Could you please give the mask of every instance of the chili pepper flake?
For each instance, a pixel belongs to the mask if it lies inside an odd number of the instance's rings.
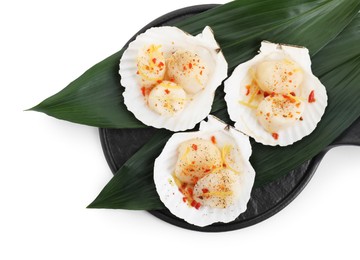
[[[276,140],[278,140],[279,135],[277,134],[279,133],[272,133],[272,137]]]
[[[197,210],[201,207],[201,203],[197,202],[195,206],[195,210],[196,208]]]
[[[194,151],[197,151],[198,147],[196,144],[192,144],[191,146]]]
[[[246,90],[247,90],[246,95],[247,97],[250,93],[250,90],[251,86],[250,85],[246,85]]]
[[[171,92],[167,89],[165,89],[165,93],[168,94]]]
[[[211,142],[214,144],[216,144],[216,140],[215,136],[211,136]]]
[[[314,103],[316,101],[315,97],[314,90],[312,90],[309,95],[308,100],[309,103]]]
[[[146,94],[146,88],[144,87],[142,87],[141,90],[143,96],[147,95]]]
[[[189,187],[188,189],[187,187],[187,190],[190,196],[194,195],[193,194],[193,189]]]

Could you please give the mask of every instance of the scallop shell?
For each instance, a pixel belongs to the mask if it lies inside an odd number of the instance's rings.
[[[229,116],[235,123],[235,128],[248,135],[254,138],[256,142],[273,146],[277,145],[284,146],[290,145],[308,135],[315,129],[325,111],[327,104],[327,99],[326,88],[312,72],[310,56],[307,48],[272,43],[263,41],[258,55],[248,61],[237,66],[230,77],[224,82],[225,99],[228,109]],[[240,104],[240,102],[245,102],[247,98],[245,86],[252,80],[249,71],[252,67],[265,60],[268,60],[275,56],[279,55],[290,58],[300,66],[304,73],[303,83],[301,85],[301,92],[300,96],[304,101],[306,105],[302,116],[303,120],[298,120],[292,125],[277,132],[279,137],[276,141],[273,137],[271,133],[267,132],[260,124],[257,119],[255,109]],[[308,103],[308,96],[313,89],[317,101],[313,103]]]
[[[150,28],[145,32],[137,36],[135,40],[129,44],[128,48],[124,52],[120,64],[121,85],[126,88],[123,94],[126,107],[134,114],[136,118],[145,124],[157,128],[165,128],[174,131],[180,131],[190,129],[203,119],[210,113],[215,91],[217,88],[227,76],[227,63],[215,39],[211,28],[207,26],[202,32],[195,37],[175,27],[166,26]],[[192,96],[190,100],[182,111],[171,117],[162,116],[149,108],[145,101],[141,92],[141,88],[137,78],[137,56],[140,49],[151,44],[160,44],[165,57],[179,49],[191,50],[192,51],[200,50],[207,55],[206,60],[211,62],[212,67],[212,73],[204,90]]]
[[[187,221],[188,223],[203,227],[218,222],[222,222],[227,223],[233,220],[246,210],[255,176],[255,172],[249,161],[252,150],[250,145],[249,138],[235,129],[226,125],[213,116],[208,116],[208,122],[202,121],[200,125],[200,131],[195,132],[177,133],[172,136],[168,141],[159,157],[155,160],[154,169],[154,180],[156,188],[161,200],[170,211],[174,215]],[[240,158],[242,165],[242,170],[239,176],[241,185],[239,196],[236,203],[226,208],[212,208],[208,206],[202,206],[198,209],[189,206],[183,202],[183,194],[179,191],[174,179],[173,174],[178,156],[178,146],[185,141],[195,138],[201,138],[210,140],[211,136],[215,134],[220,146],[230,143],[236,146],[240,151]]]

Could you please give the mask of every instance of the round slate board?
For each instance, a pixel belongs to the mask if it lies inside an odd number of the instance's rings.
[[[173,215],[167,209],[148,211],[153,215],[171,224],[187,229],[208,232],[219,232],[235,230],[253,225],[262,221],[272,216],[281,210],[286,206],[302,191],[313,175],[321,160],[328,150],[339,145],[360,145],[360,117],[356,122],[336,140],[329,146],[311,160],[307,161],[281,178],[274,181],[263,186],[252,190],[251,197],[246,211],[233,221],[229,223],[217,223],[204,227],[200,227],[192,225]],[[127,160],[152,137],[156,130],[152,128],[144,129],[100,129],[99,131],[103,150],[107,161],[114,174]],[[166,25],[170,22],[178,21],[215,7],[218,5],[199,5],[180,9],[164,15],[150,23],[138,32],[129,42],[135,39],[136,35],[151,27]]]

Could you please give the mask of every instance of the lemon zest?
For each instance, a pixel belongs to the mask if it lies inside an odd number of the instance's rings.
[[[248,101],[248,103],[252,103],[253,99],[254,101],[255,95],[256,97],[259,90],[259,87],[256,86]]]
[[[208,197],[213,196],[225,198],[225,197],[233,195],[233,192],[231,191],[215,191],[213,192],[209,192],[203,193],[203,197]]]
[[[241,100],[239,102],[240,104],[248,107],[252,109],[257,109],[257,106],[252,105],[249,103],[245,102]]]
[[[226,168],[232,171],[236,174],[240,174],[240,172],[232,168],[228,162],[226,160],[226,156],[231,154],[230,153],[230,152],[233,147],[234,146],[228,145],[224,145],[221,151],[222,161],[226,164]]]
[[[175,173],[172,174],[175,184],[179,187],[181,187],[182,184],[180,180],[179,180],[175,174]]]
[[[186,159],[184,158],[188,159],[186,158],[190,151],[190,149],[191,148],[187,147],[181,158],[182,162],[183,161]]]

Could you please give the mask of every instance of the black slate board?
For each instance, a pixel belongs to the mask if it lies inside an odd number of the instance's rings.
[[[272,216],[281,210],[297,197],[310,180],[327,151],[334,147],[341,145],[356,145],[360,146],[360,118],[336,140],[329,146],[311,160],[307,161],[281,178],[274,181],[263,186],[252,190],[251,197],[246,211],[240,215],[237,219],[229,223],[217,223],[204,227],[197,227],[182,220],[173,215],[167,210],[156,210],[150,211],[151,214],[171,224],[187,229],[208,232],[219,232],[235,230],[253,225],[262,221]],[[152,137],[156,130],[152,128],[144,129],[99,129],[102,146],[106,159],[113,173],[114,173],[144,144]],[[199,5],[180,9],[164,15],[150,23],[138,32],[129,42],[135,39],[136,35],[143,32],[148,28],[167,24],[200,13],[218,5]]]

